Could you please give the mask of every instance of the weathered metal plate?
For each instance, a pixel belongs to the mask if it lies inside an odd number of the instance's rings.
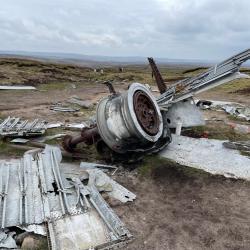
[[[28,151],[21,160],[0,161],[0,224],[2,228],[13,226],[22,226],[36,225],[46,222],[48,226],[48,236],[51,249],[55,250],[60,249],[84,250],[94,246],[100,249],[126,243],[132,236],[120,220],[104,200],[100,194],[96,186],[101,181],[95,182],[93,177],[98,175],[92,172],[88,185],[84,185],[79,178],[79,176],[70,174],[66,175],[61,171],[60,164],[62,158],[60,149],[56,147],[46,146],[45,151],[37,150]],[[130,192],[118,184],[116,190]],[[102,171],[97,170],[100,179]],[[105,181],[107,183],[107,179],[104,173]],[[68,167],[64,164],[64,169]],[[70,164],[68,169],[71,170]]]
[[[246,156],[241,155],[239,151],[233,149],[229,149],[223,146],[224,141],[203,138],[197,139],[184,136],[179,136],[173,135],[173,139],[168,148],[159,153],[161,156],[174,161],[182,165],[195,168],[200,169],[213,174],[223,175],[226,177],[243,179],[250,180],[250,159]]]

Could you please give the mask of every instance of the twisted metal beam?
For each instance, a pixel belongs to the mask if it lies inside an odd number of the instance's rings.
[[[175,103],[193,96],[193,95],[207,90],[233,80],[240,78],[249,78],[249,76],[245,74],[239,73],[240,66],[245,62],[250,59],[250,49],[248,49],[210,68],[205,72],[198,75],[192,78],[186,79],[179,81],[166,90],[167,91],[157,98],[157,102],[161,109],[166,109],[171,106],[172,103]]]

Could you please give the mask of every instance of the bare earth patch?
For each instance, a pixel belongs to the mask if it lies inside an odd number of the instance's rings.
[[[134,241],[125,248],[128,249],[150,249],[154,250],[169,249],[191,249],[195,250],[204,249],[249,249],[250,241],[250,237],[249,233],[250,227],[250,196],[249,192],[250,184],[244,181],[227,179],[211,175],[191,169],[182,169],[183,167],[174,166],[168,163],[151,159],[149,166],[153,169],[147,177],[136,177],[132,175],[124,176],[118,178],[121,184],[125,186],[137,194],[137,200],[129,205],[124,205],[113,207],[118,214],[131,230],[135,237]]]

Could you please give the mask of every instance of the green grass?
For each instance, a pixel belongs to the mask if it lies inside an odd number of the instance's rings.
[[[183,166],[171,160],[155,155],[150,155],[152,156],[146,156],[141,163],[138,164],[138,172],[140,177],[145,178],[153,178],[157,177],[161,178],[161,176],[170,174],[179,175],[185,176],[186,178],[199,177],[205,177],[205,178],[210,176],[212,175],[202,170],[197,169]]]
[[[25,151],[26,150],[17,149],[10,146],[0,138],[0,155],[4,156],[17,157],[23,156],[23,154]]]
[[[248,151],[240,151],[241,155],[246,156],[250,158],[250,152]]]
[[[71,87],[71,84],[67,82],[53,82],[45,84],[41,84],[38,86],[38,90],[43,91],[57,90],[61,90],[66,89]]]
[[[65,64],[60,64],[49,62],[42,62],[34,60],[23,59],[15,58],[0,58],[0,83],[20,84],[33,84],[31,85],[45,84],[57,81],[68,82],[78,82],[84,80],[85,76],[85,73],[91,71],[91,69],[86,67],[77,66]]]
[[[235,93],[235,92],[249,88],[250,88],[250,79],[238,79],[222,85],[212,89],[208,91],[221,91],[229,93]]]
[[[5,118],[7,117],[0,112],[0,120],[6,119]],[[0,121],[0,122],[1,122],[2,121]]]
[[[199,126],[186,129],[183,129],[182,134],[183,135],[198,138],[204,137],[204,134],[207,134],[209,139],[228,140],[236,141],[245,140],[250,140],[250,136],[249,134],[245,135],[247,134],[236,133],[233,128],[230,127],[226,125],[222,126],[223,125],[207,125],[205,126]]]

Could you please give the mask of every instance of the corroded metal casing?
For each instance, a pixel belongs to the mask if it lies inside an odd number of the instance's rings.
[[[110,96],[101,100],[98,105],[96,114],[99,133],[104,142],[113,150],[119,153],[124,153],[137,148],[143,148],[143,144],[144,146],[155,143],[161,136],[163,131],[163,123],[161,113],[153,95],[151,93],[144,85],[138,83],[134,83],[130,86],[129,90],[124,93]]]

